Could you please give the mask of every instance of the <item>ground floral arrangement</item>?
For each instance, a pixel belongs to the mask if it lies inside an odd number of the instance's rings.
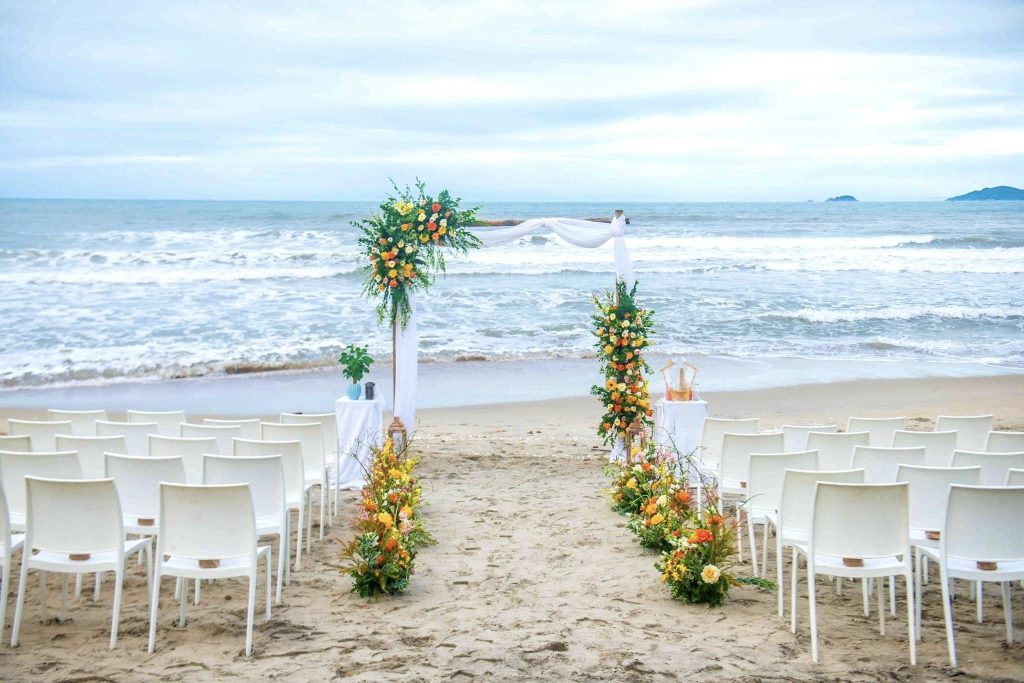
[[[703,481],[705,506],[702,511],[697,510],[688,489],[687,482],[678,472],[689,469],[689,456],[681,460],[669,449],[659,449],[650,444],[634,450],[631,463],[613,462],[605,468],[612,481],[611,494],[613,510],[631,517],[626,527],[635,534],[643,547],[660,551],[662,555],[656,566],[675,598],[691,604],[722,605],[733,585],[748,584],[767,590],[774,587],[770,580],[738,578],[733,574],[735,546],[734,519],[720,512],[714,489]]]
[[[653,425],[648,381],[644,375],[651,371],[643,356],[643,352],[649,345],[652,332],[653,312],[638,307],[636,300],[636,282],[628,290],[625,283],[618,281],[614,292],[594,300],[596,311],[592,318],[597,339],[596,346],[605,384],[592,386],[591,393],[599,398],[606,409],[597,433],[609,444],[620,438],[628,442],[627,431],[630,426],[649,427]]]
[[[363,489],[359,515],[355,521],[356,535],[343,551],[343,556],[347,562],[346,571],[354,580],[352,591],[363,597],[401,593],[408,587],[418,547],[435,542],[424,527],[418,511],[421,502],[422,490],[415,476],[416,460],[407,456],[407,448],[400,451],[395,450],[392,440],[388,439],[382,447],[371,447],[372,458],[367,475],[367,484]]]

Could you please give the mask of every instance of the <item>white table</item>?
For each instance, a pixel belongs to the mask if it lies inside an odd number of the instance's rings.
[[[331,473],[331,485],[341,489],[359,489],[364,486],[367,472],[370,465],[370,446],[383,444],[383,402],[379,400],[350,400],[346,396],[336,400],[336,414],[338,430],[338,452],[337,473]]]
[[[702,400],[684,401],[669,401],[662,399],[657,402],[655,408],[655,417],[654,440],[659,446],[673,448],[681,460],[699,448],[704,419],[709,415],[708,403]]]

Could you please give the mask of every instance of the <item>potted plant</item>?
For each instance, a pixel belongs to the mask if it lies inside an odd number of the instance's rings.
[[[368,372],[373,363],[373,359],[368,353],[366,348],[351,343],[342,352],[339,358],[339,363],[343,365],[342,375],[353,382],[347,387],[347,395],[350,400],[359,400],[361,393],[361,387],[359,383]]]

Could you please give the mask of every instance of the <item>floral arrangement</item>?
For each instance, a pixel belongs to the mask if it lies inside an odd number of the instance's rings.
[[[668,550],[673,547],[691,520],[691,497],[685,486],[685,482],[679,482],[671,471],[654,482],[652,496],[646,500],[638,513],[633,515],[627,526],[638,538],[642,546],[658,550]]]
[[[652,332],[653,315],[651,311],[639,308],[636,302],[636,282],[629,290],[624,282],[617,282],[614,294],[606,294],[604,298],[594,297],[596,311],[592,319],[595,326],[596,346],[605,380],[605,384],[592,386],[591,393],[601,400],[606,410],[597,433],[610,445],[617,437],[627,439],[627,430],[633,423],[648,427],[653,426],[648,380],[644,376],[651,370],[643,357],[643,352],[649,345]]]
[[[668,475],[670,469],[674,469],[675,461],[666,451],[657,451],[652,444],[634,449],[631,465],[621,461],[608,463],[604,471],[612,480],[611,492],[613,509],[622,514],[632,515],[638,514],[650,498],[655,495],[656,488],[660,479]]]
[[[397,319],[404,328],[411,313],[410,293],[428,289],[436,272],[445,273],[444,248],[461,253],[480,246],[478,238],[465,228],[476,220],[476,209],[460,209],[460,199],[443,190],[435,196],[427,195],[423,181],[416,181],[415,191],[407,187],[403,190],[393,183],[393,193],[380,205],[377,213],[353,225],[361,230],[359,244],[365,251],[368,261],[364,293],[369,298],[379,298],[377,309],[379,319],[393,324]]]
[[[702,521],[695,516],[690,519],[692,526],[681,528],[670,547],[664,551],[661,561],[656,565],[661,572],[661,580],[669,586],[674,598],[693,604],[701,603],[719,607],[727,596],[731,585],[738,583],[729,570],[733,566],[732,557],[735,551],[735,537],[732,524],[709,507]]]
[[[353,591],[362,597],[402,593],[408,586],[418,546],[434,542],[418,514],[422,490],[415,477],[416,460],[405,456],[405,451],[397,452],[390,438],[382,446],[371,448],[372,458],[360,504],[360,513],[355,521],[356,535],[342,553],[348,560],[347,572],[354,580]]]

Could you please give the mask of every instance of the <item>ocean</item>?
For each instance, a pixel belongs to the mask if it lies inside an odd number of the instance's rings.
[[[390,355],[390,332],[378,326],[372,303],[361,296],[363,258],[351,223],[374,209],[370,202],[0,200],[0,387],[9,390],[333,365],[341,345],[363,342],[382,361]],[[692,358],[800,358],[858,361],[932,362],[940,375],[942,364],[974,363],[1015,372],[1024,367],[1024,202],[820,203],[544,203],[478,201],[486,218],[579,217],[608,216],[620,206],[632,220],[627,232],[642,304],[656,310],[656,352]],[[449,261],[448,274],[420,302],[421,357],[427,361],[582,358],[592,355],[591,296],[612,287],[611,249],[572,249],[552,237],[535,236],[506,247],[481,250]]]

